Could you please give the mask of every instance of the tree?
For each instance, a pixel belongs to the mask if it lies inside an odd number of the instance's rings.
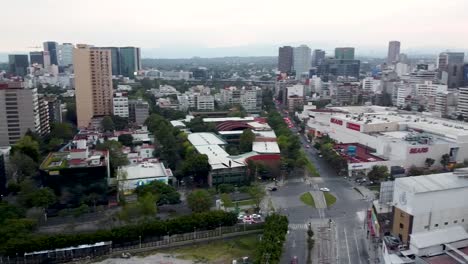
[[[423,105],[419,105],[418,108],[418,112],[424,112],[425,110],[425,106]]]
[[[121,148],[122,150],[122,145],[120,142],[113,140],[108,140],[103,143],[98,143],[96,147],[97,150],[109,150],[110,165],[114,173],[118,167],[127,165],[130,163],[129,162],[126,156],[122,153]]]
[[[191,175],[193,176],[195,181],[200,182],[206,182],[208,174],[210,170],[210,166],[208,160],[208,156],[204,154],[195,154],[191,156],[190,156],[185,160],[183,161],[182,168],[182,172],[183,172],[185,176]]]
[[[230,193],[234,192],[235,189],[233,185],[231,184],[221,184],[217,186],[220,193]]]
[[[425,165],[428,167],[426,168],[430,168],[435,162],[435,160],[431,158],[426,158],[425,163]]]
[[[404,110],[408,111],[412,111],[412,107],[410,105],[406,105],[404,108]]]
[[[211,195],[210,195],[208,191],[202,189],[198,189],[190,193],[187,198],[188,205],[191,210],[198,213],[200,212],[204,212],[209,211],[213,203],[213,199]]]
[[[158,199],[156,201],[158,205],[171,204],[176,204],[180,203],[180,193],[173,187],[163,182],[155,180],[148,184],[141,186],[137,186],[136,192],[139,197],[143,196],[147,193],[151,193],[155,195]]]
[[[241,152],[243,153],[252,151],[252,145],[255,139],[255,134],[249,129],[245,129],[247,130],[244,130],[240,137],[239,143],[240,149]]]
[[[390,176],[388,172],[388,168],[386,166],[382,166],[374,165],[371,170],[367,175],[370,181],[377,182],[387,179]]]
[[[441,158],[441,161],[440,162],[444,168],[445,170],[447,166],[450,162],[450,155],[448,154],[443,154]]]
[[[34,162],[38,162],[40,157],[39,144],[38,142],[32,139],[32,137],[28,136],[24,136],[19,140],[12,146],[10,154],[13,155],[16,153],[21,153],[30,157]]]
[[[220,198],[222,202],[224,207],[233,207],[233,203],[231,198],[229,194],[227,193],[222,193],[220,197]]]
[[[138,197],[138,207],[140,211],[143,216],[153,216],[155,215],[157,211],[156,202],[157,199],[155,195],[151,193],[146,193],[142,196]]]
[[[53,151],[57,149],[57,148],[63,144],[63,139],[57,138],[51,138],[48,144],[47,143],[47,148],[49,151]]]
[[[30,200],[30,204],[35,207],[47,208],[51,205],[55,203],[57,200],[57,198],[52,189],[46,187],[38,190],[28,195]]]
[[[37,173],[37,169],[38,165],[32,158],[22,153],[14,153],[9,160],[8,173],[13,180],[17,183],[24,181],[25,179],[33,177]]]
[[[417,176],[422,175],[424,174],[424,170],[415,166],[411,166],[408,171],[408,176]]]
[[[133,146],[133,136],[130,134],[123,134],[118,136],[118,141],[124,145],[124,146],[128,146],[129,147]]]
[[[129,122],[128,118],[124,117],[116,116],[118,115],[114,115],[111,117],[114,124],[116,130],[124,130],[128,128],[129,128]]]
[[[110,116],[106,116],[102,119],[101,124],[103,131],[113,131],[115,130],[115,126],[113,121],[111,117]]]
[[[461,113],[457,116],[457,120],[462,121],[464,120],[464,117],[462,113]]]
[[[52,138],[56,138],[64,140],[69,140],[73,138],[73,128],[70,123],[53,123],[51,127],[50,137]]]
[[[146,90],[150,90],[153,86],[153,82],[148,78],[145,78],[141,80],[141,83],[142,87]]]
[[[77,122],[76,103],[72,102],[67,102],[66,105],[66,113],[65,117],[66,121],[70,122],[71,123],[76,125],[77,123]]]
[[[251,197],[257,209],[260,209],[260,205],[262,201],[266,194],[266,193],[263,187],[262,187],[259,185],[255,184],[249,187],[248,188],[248,193]]]

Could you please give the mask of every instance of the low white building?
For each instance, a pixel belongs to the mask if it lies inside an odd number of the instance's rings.
[[[160,181],[168,184],[169,178],[170,180],[173,176],[172,172],[169,168],[165,168],[164,164],[160,162],[143,162],[145,163],[134,164],[121,167],[118,171],[124,172],[125,178],[117,178],[118,185],[120,190],[126,194],[133,192],[138,186],[142,186],[147,184],[153,181]],[[119,173],[120,176],[123,173]]]

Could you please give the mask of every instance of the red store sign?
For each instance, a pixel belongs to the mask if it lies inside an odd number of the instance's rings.
[[[346,125],[346,127],[353,130],[360,131],[360,126],[359,124],[349,123],[349,121]]]
[[[343,121],[335,118],[331,118],[330,122],[338,125],[342,125],[343,123]]]
[[[427,153],[429,149],[427,148],[429,147],[423,147],[421,148],[411,148],[409,152],[411,154],[423,153]]]

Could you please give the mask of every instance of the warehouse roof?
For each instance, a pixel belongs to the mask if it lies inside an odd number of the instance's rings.
[[[450,189],[463,188],[468,188],[468,179],[459,176],[454,173],[451,172],[447,173],[434,174],[421,176],[416,176],[399,178],[395,179],[395,184],[401,184],[407,186],[409,190],[413,190],[414,193],[421,193],[434,191],[438,191]]]
[[[415,246],[420,249],[430,247],[432,246],[445,244],[468,239],[468,234],[462,226],[455,226],[446,228],[435,230],[427,232],[417,233],[411,235],[411,244]]]
[[[188,139],[193,146],[212,145],[222,145],[226,144],[226,142],[213,133],[209,133],[203,132],[201,133],[193,133],[188,135]]]
[[[263,154],[267,153],[272,154],[279,154],[280,152],[279,146],[278,146],[277,142],[253,142],[252,149],[254,151]]]

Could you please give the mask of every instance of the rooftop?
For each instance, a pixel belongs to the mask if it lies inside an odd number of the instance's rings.
[[[468,179],[459,176],[457,173],[461,174],[467,170],[461,169],[454,172],[434,174],[427,175],[421,176],[415,176],[399,178],[395,179],[395,184],[398,184],[406,186],[408,190],[412,190],[414,194],[415,193],[422,193],[436,191],[440,191],[450,189],[464,188],[468,188]]]
[[[243,117],[245,118],[239,117],[223,117],[221,118],[203,118],[203,122],[217,122],[234,121],[239,121],[250,122],[255,120],[255,118],[253,117]]]
[[[254,151],[258,153],[265,154],[265,153],[272,154],[279,154],[280,152],[279,146],[278,146],[277,142],[253,142],[252,149]]]
[[[93,167],[106,166],[105,158],[106,160],[108,156],[108,151],[91,150],[84,154],[83,151],[78,151],[81,153],[79,158],[73,156],[72,153],[79,153],[73,150],[69,151],[57,152],[50,153],[46,159],[43,162],[40,167],[43,170],[57,170],[69,168],[88,167]]]
[[[357,143],[349,143],[345,144],[336,144],[334,145],[334,149],[338,151],[341,155],[343,157],[347,159],[349,163],[357,163],[370,162],[381,161],[385,160],[381,158],[372,154],[373,150],[367,147]]]
[[[213,133],[201,132],[203,133],[193,133],[188,135],[188,139],[192,145],[196,146],[211,145],[222,145],[226,144],[226,142]]]
[[[155,162],[157,163],[149,162],[145,162],[143,163],[125,166],[123,168],[127,173],[126,180],[130,180],[150,178],[159,177],[171,177],[172,173],[170,169],[166,169],[163,163]]]
[[[443,244],[452,243],[458,241],[464,240],[468,240],[468,234],[462,226],[452,226],[454,227],[449,227],[441,229],[425,232],[411,234],[411,241],[410,239],[411,246],[415,246],[420,249]]]

